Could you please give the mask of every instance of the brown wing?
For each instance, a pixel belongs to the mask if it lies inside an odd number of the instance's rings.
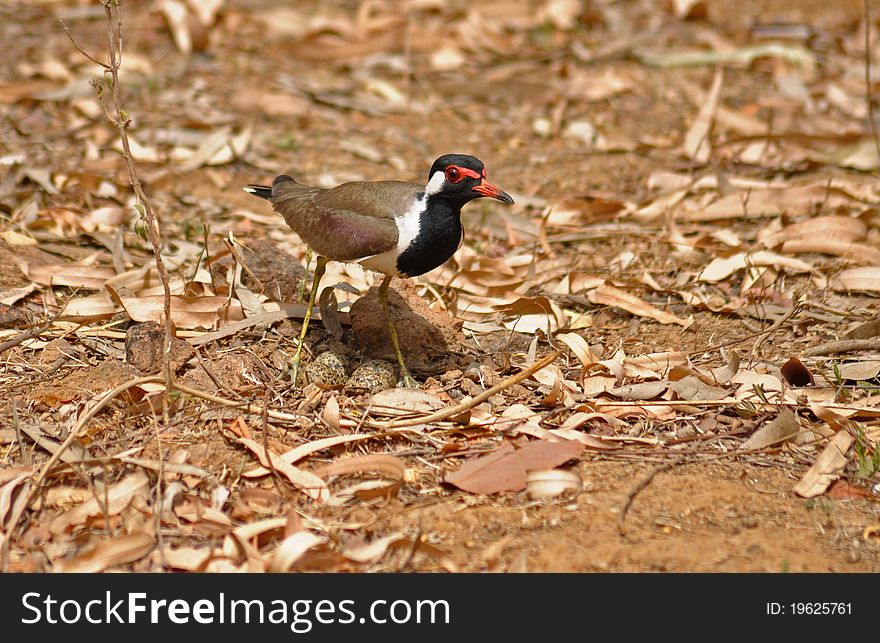
[[[338,261],[349,261],[385,252],[395,247],[398,239],[398,232],[394,217],[406,211],[424,188],[420,185],[396,181],[378,182],[352,182],[327,190],[305,186],[291,181],[277,181],[273,186],[272,205],[304,242],[319,254]]]

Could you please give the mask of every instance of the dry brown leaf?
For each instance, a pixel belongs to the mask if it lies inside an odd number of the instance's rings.
[[[784,407],[776,417],[762,426],[743,443],[740,448],[744,450],[759,449],[785,442],[795,437],[801,429],[797,416],[788,408]]]
[[[782,215],[805,215],[813,211],[817,204],[821,204],[823,208],[832,210],[842,206],[855,206],[859,202],[843,189],[832,187],[825,183],[821,185],[796,186],[778,189],[757,189],[746,192],[735,192],[721,198],[709,205],[704,207],[695,203],[682,208],[676,217],[683,221],[700,222],[731,218],[760,218]]]
[[[831,287],[836,290],[865,291],[875,292],[880,290],[880,266],[873,266],[871,267],[864,267],[845,270],[838,274],[830,283]]]
[[[318,475],[297,468],[282,459],[276,454],[270,451],[266,453],[263,446],[252,439],[238,437],[242,444],[255,454],[265,468],[272,467],[287,478],[295,487],[319,503],[326,501],[329,496],[329,490],[326,484]]]
[[[870,380],[876,377],[880,374],[880,361],[876,360],[868,360],[866,361],[852,362],[839,365],[838,370],[840,377],[845,380],[858,381]]]
[[[360,563],[371,563],[379,560],[388,550],[392,546],[397,543],[406,541],[405,536],[401,533],[396,533],[375,540],[369,543],[358,542],[344,546],[341,552],[342,555],[351,560]]]
[[[880,265],[880,249],[863,244],[853,243],[845,241],[822,239],[791,241],[785,241],[781,247],[781,252],[794,254],[803,253],[815,253],[839,256],[857,264]]]
[[[341,427],[340,420],[340,410],[338,402],[335,395],[331,395],[327,402],[321,415],[321,419],[331,428],[336,431],[339,431]]]
[[[349,458],[315,469],[316,474],[326,478],[333,476],[362,473],[380,473],[393,479],[391,483],[371,481],[342,491],[336,494],[336,500],[344,501],[350,496],[354,495],[361,499],[368,499],[378,497],[390,497],[397,493],[404,480],[406,472],[406,467],[403,461],[395,456],[386,454],[373,454],[364,456]]]
[[[663,394],[670,386],[670,382],[666,379],[657,381],[651,381],[621,386],[612,389],[606,392],[610,395],[625,400],[651,400],[656,398]]]
[[[25,466],[21,467],[12,467],[0,471],[0,544],[8,535],[7,531],[15,526],[8,523],[24,509],[23,505],[28,502],[31,485],[30,481],[33,474],[33,466]]]
[[[851,484],[845,480],[839,479],[830,486],[826,493],[829,498],[840,500],[852,500],[869,499],[873,498],[871,493],[860,487]]]
[[[661,378],[669,376],[673,368],[688,365],[688,358],[686,353],[678,351],[654,353],[631,357],[626,357],[623,362],[624,377],[641,379],[650,378]]]
[[[127,508],[136,497],[145,497],[149,493],[150,481],[146,473],[142,471],[137,471],[126,476],[117,483],[110,486],[105,493],[100,493],[100,501],[94,497],[54,518],[49,525],[50,532],[55,535],[61,535],[70,528],[84,522],[90,517],[102,514],[115,515]]]
[[[719,66],[716,71],[711,88],[698,114],[685,136],[683,148],[685,155],[690,159],[698,163],[706,163],[711,155],[711,144],[709,137],[717,108],[723,81],[723,67]]]
[[[616,444],[612,443],[595,436],[576,429],[559,428],[546,430],[544,434],[537,436],[546,439],[561,438],[565,440],[571,440],[579,442],[587,448],[603,451],[610,450],[615,450],[621,448]]]
[[[601,196],[581,195],[562,199],[551,204],[547,209],[544,218],[547,226],[584,226],[611,220],[625,208],[625,204],[620,201],[606,198]]]
[[[804,475],[794,488],[795,493],[806,498],[811,498],[823,494],[832,482],[838,478],[847,464],[847,452],[856,439],[847,430],[840,430],[829,442],[816,461]]]
[[[293,464],[313,453],[344,443],[364,440],[376,437],[376,434],[353,434],[351,435],[343,435],[324,438],[303,444],[282,454],[280,458],[289,463]],[[244,472],[242,475],[249,478],[267,475],[271,472],[268,468],[259,467],[250,471]]]
[[[698,401],[711,400],[720,400],[726,398],[729,393],[725,390],[706,383],[700,378],[694,375],[688,375],[669,384],[669,390],[673,391],[679,399],[684,400]]]
[[[212,328],[218,325],[242,320],[244,316],[240,303],[223,296],[206,296],[188,297],[171,295],[171,314],[175,325],[179,328],[191,329],[198,328]],[[114,289],[108,287],[107,289],[115,301],[124,308],[132,320],[140,322],[153,321],[162,324],[164,317],[164,297],[160,295],[132,297],[118,295]]]
[[[301,557],[309,550],[318,545],[326,543],[327,539],[312,532],[303,530],[290,535],[281,542],[275,551],[268,568],[268,572],[279,573],[284,573],[290,570]]]
[[[592,303],[620,308],[635,315],[652,319],[662,324],[678,324],[685,327],[690,322],[671,313],[666,312],[648,304],[637,297],[607,283],[588,293],[588,298]]]
[[[189,14],[186,6],[181,0],[159,0],[157,4],[157,9],[161,12],[167,23],[177,49],[184,54],[188,54],[192,53],[193,47],[193,40],[189,25]]]
[[[391,388],[374,394],[370,399],[371,410],[378,415],[391,416],[397,416],[424,413],[431,413],[445,407],[445,403],[437,396],[419,389],[409,388]]]
[[[102,540],[92,549],[69,560],[62,561],[58,566],[58,571],[69,573],[97,573],[102,572],[110,568],[139,560],[148,554],[154,546],[154,536],[141,532],[116,537],[108,540]]]
[[[741,252],[725,258],[716,258],[705,267],[698,277],[701,281],[716,283],[745,268],[752,267],[770,266],[784,270],[790,274],[795,274],[809,272],[814,272],[814,268],[808,263],[768,251],[757,251],[755,252]]]
[[[27,277],[38,284],[52,286],[66,286],[76,288],[85,288],[95,290],[101,289],[109,278],[116,276],[114,268],[104,268],[88,265],[66,264],[44,264],[36,265],[26,264],[24,271]]]
[[[759,232],[758,238],[766,247],[771,248],[786,242],[813,241],[831,241],[843,243],[854,243],[865,239],[868,231],[867,225],[860,219],[847,216],[819,216],[786,226],[780,230],[767,232],[766,229]]]
[[[584,366],[591,364],[597,361],[598,357],[593,355],[587,342],[584,338],[576,333],[560,333],[555,338],[568,346]]]
[[[469,460],[456,471],[445,476],[445,481],[471,493],[486,495],[511,491],[522,491],[526,486],[528,471],[540,470],[558,466],[569,460],[579,458],[585,447],[576,441],[551,442],[540,440],[528,444],[517,450],[508,442],[489,455]]]

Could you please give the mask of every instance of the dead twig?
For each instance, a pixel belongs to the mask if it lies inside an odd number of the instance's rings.
[[[867,112],[867,117],[869,122],[876,151],[880,160],[880,136],[874,116],[873,111],[873,102],[871,88],[871,60],[870,33],[871,29],[869,0],[864,0],[863,4],[864,8],[865,32],[865,97]]]
[[[55,319],[53,319],[36,328],[23,332],[8,340],[0,344],[0,354],[10,349],[15,347],[28,340],[38,336],[50,328]]]
[[[763,331],[761,333],[751,350],[750,361],[755,356],[765,340],[777,330],[779,329],[801,309],[800,304],[794,306],[773,323],[770,327]]]
[[[426,416],[411,418],[388,422],[371,422],[366,425],[371,428],[389,429],[400,428],[436,422],[460,415],[500,392],[517,384],[551,364],[557,358],[562,355],[561,351],[554,351],[518,374],[511,376],[468,401],[439,411]]]
[[[62,21],[62,26],[78,52],[92,62],[100,66],[104,72],[103,82],[96,80],[92,81],[107,116],[119,133],[131,185],[138,201],[136,207],[146,222],[148,235],[164,295],[164,321],[165,335],[163,347],[163,369],[167,393],[173,389],[174,375],[171,365],[171,347],[174,336],[174,329],[171,314],[171,292],[167,273],[161,252],[162,239],[158,219],[141,183],[130,147],[128,131],[132,121],[130,115],[124,108],[118,75],[122,65],[123,39],[121,4],[120,0],[104,0],[108,39],[108,60],[105,64],[83,50]],[[109,87],[113,113],[108,109],[103,101],[105,86]],[[169,422],[167,394],[163,402],[163,424],[167,426]]]
[[[670,461],[657,466],[647,475],[635,484],[628,494],[624,503],[619,512],[617,522],[617,528],[620,535],[626,537],[626,532],[624,524],[627,513],[637,495],[645,488],[647,487],[657,474],[670,469],[685,461],[686,456],[682,455],[677,457]]]
[[[871,339],[865,339],[843,340],[833,341],[818,345],[805,351],[804,356],[811,357],[860,351],[875,350],[880,350],[880,338],[873,338]]]

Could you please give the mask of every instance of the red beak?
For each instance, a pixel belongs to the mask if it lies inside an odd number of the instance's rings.
[[[499,189],[484,178],[483,178],[480,184],[474,187],[473,190],[486,197],[494,198],[507,204],[513,204],[514,200],[506,193]]]

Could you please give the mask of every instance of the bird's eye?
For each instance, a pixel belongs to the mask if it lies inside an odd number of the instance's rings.
[[[452,183],[456,183],[460,181],[462,177],[461,171],[457,167],[451,166],[446,168],[445,172],[445,176],[446,180]]]

